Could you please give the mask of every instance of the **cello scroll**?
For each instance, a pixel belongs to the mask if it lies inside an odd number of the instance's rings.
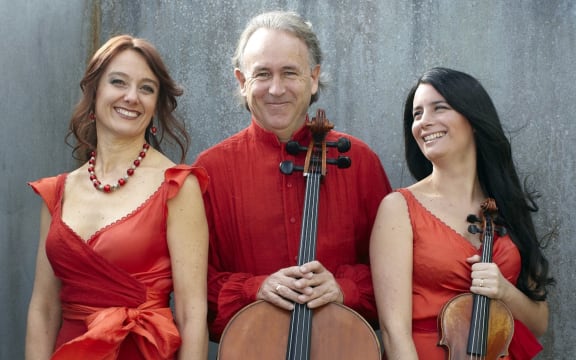
[[[305,175],[313,171],[318,171],[323,178],[327,172],[327,165],[335,165],[342,170],[351,166],[351,161],[349,157],[340,155],[336,158],[327,158],[327,147],[335,147],[339,153],[345,153],[352,147],[349,139],[344,137],[340,138],[335,142],[330,142],[325,139],[326,135],[334,126],[326,117],[324,110],[318,109],[315,118],[314,116],[310,122],[307,117],[306,125],[311,131],[313,140],[309,143],[307,147],[301,145],[296,141],[289,141],[286,145],[286,151],[290,154],[295,155],[305,150],[307,154],[304,166],[296,166],[293,162],[288,160],[280,163],[280,169],[283,174],[290,175],[294,171],[302,171]],[[313,156],[313,152],[315,148],[320,148],[318,163],[312,163],[312,165],[319,166],[311,171],[310,167]]]

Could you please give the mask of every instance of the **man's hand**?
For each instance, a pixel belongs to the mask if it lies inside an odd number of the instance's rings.
[[[309,308],[314,309],[331,302],[343,303],[343,294],[332,273],[327,270],[319,261],[313,261],[300,266],[295,266],[282,269],[271,275],[264,281],[257,295],[258,299],[264,300],[284,309],[289,310],[293,310],[293,303],[307,304]]]

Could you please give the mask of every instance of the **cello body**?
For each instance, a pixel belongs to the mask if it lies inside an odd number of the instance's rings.
[[[218,360],[249,360],[253,359],[282,360],[286,359],[290,321],[290,312],[279,308],[264,301],[258,301],[245,307],[236,314],[231,320],[224,331],[218,351]],[[381,352],[378,337],[368,322],[353,310],[341,304],[330,303],[313,311],[313,316],[310,355],[310,360],[348,360],[352,359],[377,360],[381,359]]]

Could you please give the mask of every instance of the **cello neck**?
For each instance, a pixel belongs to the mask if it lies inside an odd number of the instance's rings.
[[[326,135],[334,126],[326,117],[324,110],[318,108],[316,116],[311,121],[305,120],[312,134],[312,138],[307,148],[296,144],[287,143],[287,151],[292,154],[301,150],[307,151],[304,167],[297,167],[290,161],[282,162],[279,169],[286,174],[291,174],[293,170],[302,170],[306,179],[306,186],[302,219],[302,223],[299,252],[297,262],[299,266],[316,259],[318,220],[318,211],[320,187],[323,179],[327,172],[327,164],[337,165],[340,169],[350,167],[350,158],[341,155],[336,159],[327,159],[327,147],[337,147],[339,152],[347,152],[350,148],[350,140],[343,138],[334,143],[326,142]],[[310,356],[311,330],[312,326],[312,312],[306,304],[295,303],[292,313],[288,339],[288,346],[286,356],[286,360],[307,360]]]
[[[315,133],[313,141],[309,144],[304,171],[304,175],[306,178],[306,186],[302,219],[302,223],[298,261],[298,265],[302,265],[308,262],[315,260],[316,256],[319,193],[322,176],[325,172],[325,149],[324,134],[319,134]],[[294,311],[292,311],[286,356],[286,360],[302,360],[309,359],[310,351],[312,320],[312,310],[305,304],[294,303]]]

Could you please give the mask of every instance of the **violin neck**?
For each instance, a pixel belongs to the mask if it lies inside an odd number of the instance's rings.
[[[493,225],[489,222],[487,222],[482,238],[482,249],[481,262],[485,262],[487,263],[492,262],[493,254],[493,250],[494,234]]]
[[[486,355],[488,343],[487,345],[490,304],[490,299],[483,295],[474,294],[473,299],[473,303],[467,347],[467,353],[471,355],[481,357]],[[487,214],[488,221],[486,221],[482,242],[482,251],[481,262],[492,262],[493,252],[493,242],[494,234],[492,222]]]

